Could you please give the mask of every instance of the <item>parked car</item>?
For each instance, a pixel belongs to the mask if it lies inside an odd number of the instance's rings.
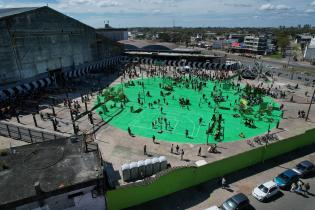
[[[263,184],[258,185],[257,187],[253,189],[252,194],[254,197],[260,201],[264,201],[272,197],[278,193],[279,192],[279,188],[275,182],[273,181],[269,181]]]
[[[285,188],[290,187],[293,182],[297,182],[299,178],[299,174],[292,170],[293,169],[289,169],[280,174],[276,177],[275,176],[274,181],[279,187],[284,189]]]
[[[296,165],[296,167],[292,169],[294,171],[302,177],[304,177],[314,172],[315,172],[315,167],[313,163],[307,160],[306,160],[304,161],[303,161]]]
[[[223,203],[220,207],[221,209],[226,210],[236,210],[247,209],[250,205],[249,200],[246,195],[243,194],[243,193],[239,193],[231,197],[224,202]]]

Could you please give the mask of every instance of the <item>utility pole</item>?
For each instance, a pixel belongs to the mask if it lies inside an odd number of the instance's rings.
[[[315,95],[315,87],[311,98],[311,99],[307,114],[305,120],[306,122],[308,119],[311,108]]]

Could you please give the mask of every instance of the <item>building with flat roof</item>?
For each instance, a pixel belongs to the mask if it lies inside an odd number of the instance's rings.
[[[126,28],[114,28],[109,25],[109,23],[107,23],[104,28],[101,28],[97,29],[97,33],[98,33],[107,38],[113,41],[128,40],[128,29]]]
[[[245,36],[244,42],[246,50],[247,51],[254,54],[258,54],[261,55],[266,53],[267,47],[267,40],[265,36]]]
[[[231,33],[230,35],[229,33],[228,39],[233,39],[238,41],[236,42],[244,42],[244,40],[245,36],[249,36],[246,34],[239,34]]]
[[[100,153],[96,144],[92,149],[86,150],[83,137],[69,139],[60,139],[17,147],[1,152],[0,161],[0,209],[14,209],[18,210],[43,209],[57,210],[62,209],[105,209],[105,202],[103,194],[104,182]]]

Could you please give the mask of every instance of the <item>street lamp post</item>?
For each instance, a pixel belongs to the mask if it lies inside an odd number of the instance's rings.
[[[144,88],[143,75],[143,71],[142,74],[142,83],[141,87],[142,86],[143,93],[144,103],[145,101],[145,92]]]
[[[315,95],[315,89],[314,89],[311,99],[307,113],[305,120],[306,122],[308,120],[309,116],[309,115],[311,108]]]

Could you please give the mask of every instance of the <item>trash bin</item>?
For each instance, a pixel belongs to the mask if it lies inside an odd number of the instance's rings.
[[[143,160],[141,160],[137,162],[138,168],[138,178],[142,179],[145,178],[145,164]]]
[[[158,158],[156,157],[152,159],[153,170],[153,174],[154,174],[160,171],[160,163]]]
[[[145,169],[145,176],[148,177],[152,175],[153,173],[153,168],[152,161],[151,159],[147,159],[144,161]]]
[[[130,178],[131,180],[135,180],[138,179],[138,166],[136,162],[133,162],[129,164],[130,170],[130,174],[131,174]]]
[[[160,165],[160,169],[161,171],[167,169],[167,161],[165,156],[160,156],[159,159]]]
[[[129,181],[131,178],[130,164],[123,164],[121,167],[123,178],[124,181]]]

